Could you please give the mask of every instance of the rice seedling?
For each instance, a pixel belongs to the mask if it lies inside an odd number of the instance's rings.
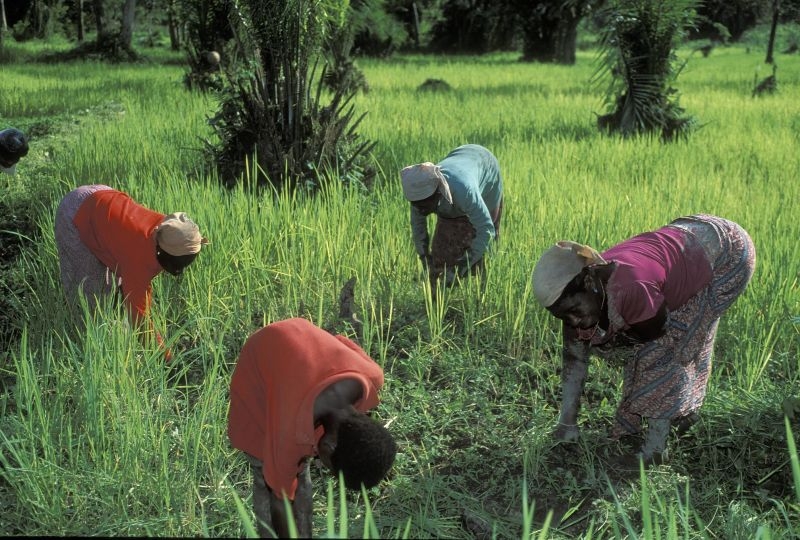
[[[782,62],[780,92],[756,101],[749,97],[752,68],[760,60],[736,45],[689,63],[681,77],[681,104],[702,126],[686,140],[664,145],[656,139],[603,137],[593,128],[602,100],[591,92],[592,52],[579,52],[575,67],[521,64],[510,54],[454,58],[407,55],[386,61],[359,61],[372,91],[357,98],[357,107],[368,112],[359,129],[378,144],[374,158],[380,175],[372,192],[331,181],[320,194],[260,191],[246,179],[229,191],[201,165],[200,139],[213,136],[205,121],[215,107],[213,96],[185,93],[178,65],[5,64],[0,84],[0,115],[36,133],[30,155],[0,197],[22,201],[34,219],[34,233],[20,238],[24,249],[2,272],[3,293],[15,331],[0,354],[0,506],[0,531],[6,534],[253,536],[248,464],[228,445],[226,430],[229,376],[246,336],[270,321],[301,315],[324,327],[338,322],[338,294],[346,280],[356,277],[354,310],[363,324],[359,342],[385,370],[386,384],[376,416],[390,425],[401,446],[389,481],[365,493],[346,493],[336,481],[314,471],[316,534],[331,536],[473,538],[463,515],[485,516],[484,534],[496,538],[790,536],[796,533],[800,486],[794,424],[782,420],[780,401],[796,392],[800,371],[796,321],[800,308],[796,269],[800,228],[793,211],[799,198],[800,66]],[[625,448],[604,438],[620,393],[621,365],[593,358],[580,416],[585,440],[566,449],[550,440],[559,400],[560,326],[531,299],[530,274],[537,255],[558,239],[573,239],[602,248],[693,211],[718,214],[743,224],[757,244],[757,271],[749,287],[720,322],[707,400],[688,438],[674,439],[672,461],[630,479],[610,466],[610,457]],[[72,186],[103,182],[162,212],[187,211],[212,241],[182,278],[163,275],[154,280],[153,316],[175,353],[170,366],[109,306],[77,331],[62,300],[52,227],[57,202]],[[448,149],[465,142],[483,143],[498,156],[507,193],[502,239],[488,255],[484,282],[468,281],[433,297],[414,255],[398,171],[410,163],[439,160]],[[454,88],[449,94],[415,92],[425,78],[442,78]],[[21,55],[37,53],[24,44],[8,44]]]

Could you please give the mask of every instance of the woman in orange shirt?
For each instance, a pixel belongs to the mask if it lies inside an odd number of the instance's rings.
[[[75,310],[79,291],[83,292],[91,310],[96,307],[99,298],[119,292],[134,323],[140,325],[146,317],[151,299],[151,280],[164,270],[177,277],[195,259],[206,239],[201,236],[197,225],[182,212],[166,215],[148,209],[138,204],[128,195],[104,185],[90,185],[77,188],[64,197],[57,210],[55,224],[55,237],[59,258],[61,282],[70,305]],[[163,344],[161,337],[155,333],[159,345]]]
[[[253,501],[259,534],[264,537],[275,533],[280,537],[289,537],[289,531],[284,499],[289,499],[300,537],[311,537],[311,484],[308,458],[318,456],[324,465],[335,473],[341,472],[348,489],[370,488],[378,484],[392,467],[396,452],[396,443],[387,429],[364,413],[378,405],[378,393],[384,382],[382,369],[356,344],[344,336],[334,336],[299,317],[269,324],[249,337],[241,352],[231,380],[228,432],[232,446],[244,452],[251,465],[254,485]]]

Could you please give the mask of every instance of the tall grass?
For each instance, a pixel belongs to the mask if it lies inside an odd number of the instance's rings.
[[[212,97],[186,93],[180,83],[183,67],[158,64],[110,66],[88,62],[44,66],[30,62],[5,65],[0,84],[0,117],[38,134],[8,193],[27,193],[44,184],[49,188],[30,205],[40,232],[5,275],[19,285],[9,292],[22,335],[2,356],[0,506],[0,533],[252,536],[249,467],[226,440],[229,375],[245,338],[264,323],[299,315],[323,326],[336,327],[339,289],[356,276],[356,303],[365,333],[357,338],[385,370],[386,382],[376,416],[389,423],[401,446],[389,481],[365,493],[344,493],[315,471],[315,531],[319,535],[380,537],[666,537],[789,536],[797,532],[797,454],[790,429],[782,421],[780,400],[797,391],[800,360],[794,317],[800,313],[797,278],[800,184],[800,67],[780,57],[780,92],[751,100],[749,87],[762,55],[735,47],[715,49],[709,58],[693,58],[681,79],[682,105],[705,126],[687,141],[664,145],[651,138],[624,140],[599,136],[593,124],[602,96],[588,85],[594,53],[580,51],[576,67],[519,64],[512,54],[475,58],[404,56],[388,61],[360,61],[372,89],[357,102],[369,114],[361,127],[365,137],[379,142],[375,162],[384,173],[370,194],[332,183],[322,196],[254,191],[246,181],[228,192],[201,169],[199,138],[212,137],[206,122],[215,105]],[[632,478],[616,472],[609,459],[626,448],[605,439],[619,394],[620,365],[593,359],[581,418],[584,437],[579,445],[556,447],[548,434],[557,417],[560,360],[559,327],[530,297],[529,275],[538,254],[557,239],[575,239],[601,248],[694,211],[718,214],[743,224],[755,241],[759,257],[753,282],[721,321],[707,401],[689,438],[671,441],[673,461]],[[82,332],[74,329],[62,300],[52,228],[56,204],[69,189],[85,183],[105,183],[162,212],[187,211],[212,242],[182,278],[162,276],[154,280],[154,316],[173,348],[170,366],[137,338],[118,311],[105,308]],[[434,304],[415,257],[397,171],[409,163],[439,160],[456,144],[480,142],[498,155],[507,192],[501,239],[488,257],[484,289],[476,280],[444,292]],[[431,95],[414,91],[427,78],[444,78],[455,90]],[[477,532],[464,524],[464,514],[481,516],[487,527]],[[13,54],[35,56],[27,45],[8,44]]]

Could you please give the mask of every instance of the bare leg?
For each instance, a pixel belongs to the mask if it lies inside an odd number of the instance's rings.
[[[261,461],[251,456],[247,456],[250,463],[253,476],[253,504],[258,534],[263,538],[270,538],[275,536],[272,532],[271,505],[270,506],[271,495],[263,476],[262,465]]]
[[[298,485],[293,506],[295,521],[297,528],[299,538],[311,538],[312,534],[312,485],[310,475],[309,461],[307,459],[304,469],[298,476]]]
[[[666,453],[667,441],[670,431],[671,423],[670,419],[662,419],[648,418],[648,428],[645,436],[645,440],[641,449],[642,459],[646,462],[658,461],[662,459],[664,454]]]

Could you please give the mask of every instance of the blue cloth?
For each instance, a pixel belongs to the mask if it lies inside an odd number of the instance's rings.
[[[482,258],[490,241],[496,235],[492,217],[499,207],[503,196],[502,182],[497,159],[488,149],[476,144],[468,144],[456,148],[438,163],[449,185],[453,200],[451,205],[442,197],[435,213],[439,216],[445,218],[467,217],[477,233],[467,254],[470,264],[474,264]],[[422,256],[428,253],[429,238],[426,218],[412,204],[411,209],[411,226],[414,243],[418,254]]]

